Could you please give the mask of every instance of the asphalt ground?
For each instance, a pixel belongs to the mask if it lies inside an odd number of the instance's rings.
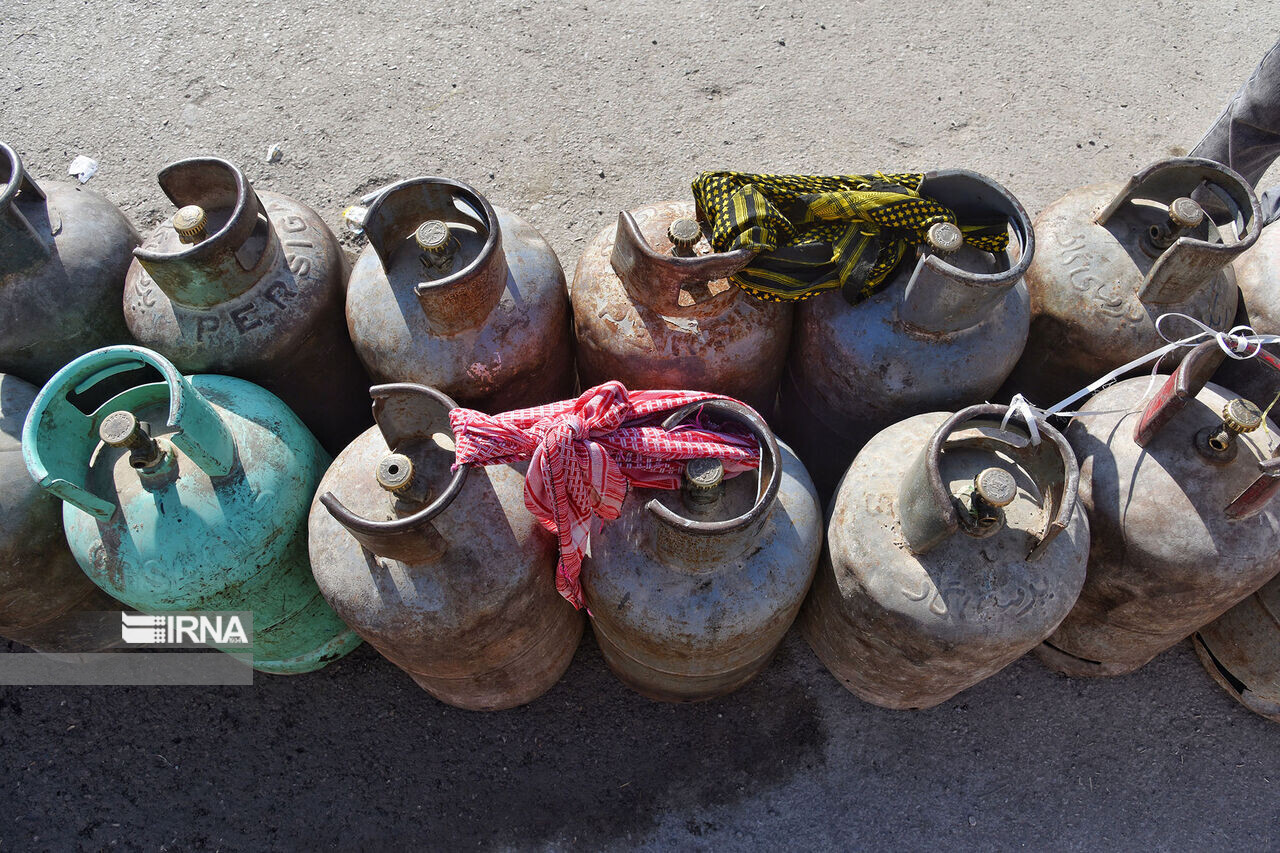
[[[1077,185],[1124,178],[1149,161],[1187,151],[1276,36],[1274,3],[1076,0],[1040,5],[999,0],[698,3],[402,2],[96,2],[5,0],[0,7],[0,131],[40,181],[59,177],[78,153],[102,164],[90,187],[116,201],[143,231],[170,213],[153,175],[172,159],[212,152],[238,161],[259,187],[297,196],[339,229],[341,209],[374,187],[424,173],[463,179],[540,226],[570,272],[583,245],[624,208],[687,194],[695,173],[710,168],[822,173],[966,166],[1001,180],[1033,212]],[[1128,678],[1068,681],[1027,658],[930,712],[889,712],[861,702],[838,685],[793,632],[763,676],[728,698],[689,707],[652,704],[616,683],[588,636],[563,681],[531,706],[487,716],[444,707],[367,647],[311,676],[260,677],[244,688],[0,688],[0,850],[194,850],[458,848],[695,849],[1280,849],[1280,729],[1231,702],[1182,643]]]

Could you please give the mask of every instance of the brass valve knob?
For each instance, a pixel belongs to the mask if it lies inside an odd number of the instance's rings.
[[[1141,242],[1144,249],[1149,255],[1156,255],[1169,247],[1186,232],[1200,225],[1205,217],[1204,209],[1190,197],[1179,197],[1169,204],[1167,221],[1151,225],[1145,237]]]
[[[1017,484],[1012,474],[1005,469],[992,467],[983,470],[974,478],[974,489],[978,497],[991,506],[999,508],[1009,505],[1015,498],[1017,494]]]
[[[133,448],[138,446],[146,440],[149,436],[144,424],[137,420],[136,416],[127,411],[117,411],[107,416],[100,425],[99,436],[102,441],[110,446],[120,448]]]
[[[1234,459],[1237,447],[1236,440],[1238,435],[1251,432],[1261,427],[1264,419],[1262,411],[1250,401],[1237,398],[1229,400],[1224,406],[1221,415],[1222,421],[1219,426],[1202,430],[1196,437],[1196,445],[1208,458],[1224,462]]]
[[[452,266],[452,256],[458,242],[451,235],[448,224],[441,220],[426,220],[414,231],[414,240],[423,253],[421,259],[424,266],[439,271],[448,271]]]
[[[172,218],[172,224],[182,243],[187,244],[199,243],[206,238],[207,215],[204,209],[197,205],[186,205],[178,210]]]
[[[151,437],[149,424],[140,421],[130,412],[121,410],[113,413],[104,418],[99,428],[99,438],[110,447],[129,449],[129,465],[138,470],[152,467],[163,458],[163,454],[157,442]]]
[[[432,499],[434,492],[424,471],[415,465],[412,459],[403,454],[393,452],[383,457],[377,466],[375,476],[379,485],[394,496],[398,511],[410,511],[410,507],[419,507]]]
[[[1263,417],[1261,410],[1254,404],[1247,400],[1237,398],[1229,401],[1225,404],[1222,413],[1223,427],[1236,434],[1241,434],[1255,431],[1262,425]]]
[[[424,251],[436,254],[443,254],[448,251],[450,234],[447,224],[440,220],[428,220],[420,225],[414,232],[414,237],[418,246]]]
[[[687,218],[680,218],[673,221],[668,227],[668,238],[676,248],[691,249],[702,237],[701,227],[695,219]]]
[[[383,458],[377,467],[376,476],[378,483],[385,489],[397,494],[402,494],[407,491],[413,480],[414,467],[412,462],[407,456],[397,453],[392,453]]]
[[[684,492],[687,502],[697,507],[704,507],[714,503],[724,494],[724,468],[721,460],[713,458],[691,459],[684,466]]]
[[[1002,508],[1013,502],[1017,495],[1017,484],[1013,474],[1002,468],[991,467],[982,470],[974,477],[972,490],[965,497],[957,496],[958,520],[962,531],[976,538],[986,538],[994,535],[1005,527],[1005,516]]]
[[[668,239],[673,243],[672,254],[681,257],[694,257],[693,248],[702,237],[701,227],[695,219],[689,218],[679,218],[670,223],[667,233]]]
[[[932,249],[941,254],[949,254],[958,250],[964,243],[963,234],[958,226],[949,222],[939,222],[931,226],[926,233],[926,241]]]
[[[1197,226],[1203,221],[1205,214],[1201,206],[1189,197],[1179,197],[1172,202],[1169,207],[1169,217],[1170,223],[1183,229],[1193,228]]]

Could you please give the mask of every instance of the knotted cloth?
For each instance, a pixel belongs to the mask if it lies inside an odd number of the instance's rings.
[[[684,461],[699,458],[722,459],[726,478],[759,465],[760,452],[756,438],[728,427],[713,430],[697,420],[666,430],[660,425],[665,415],[687,404],[730,397],[702,392],[655,390],[629,392],[620,382],[611,381],[587,390],[576,399],[493,415],[463,408],[452,409],[449,416],[456,447],[455,469],[461,465],[507,464],[528,460],[524,503],[541,524],[557,536],[560,547],[555,583],[560,594],[579,609],[584,605],[578,576],[595,519],[610,520],[618,517],[629,485],[647,488],[675,489],[681,486]]]
[[[745,248],[760,253],[749,265],[729,278],[734,284],[759,298],[771,301],[799,301],[838,286],[850,304],[860,303],[882,286],[910,249],[923,243],[930,226],[944,221],[959,225],[967,245],[991,252],[1002,252],[1008,244],[1007,220],[959,223],[953,211],[918,192],[925,175],[918,173],[833,176],[774,175],[731,172],[703,172],[691,185],[699,219],[711,224],[711,246],[720,253]]]

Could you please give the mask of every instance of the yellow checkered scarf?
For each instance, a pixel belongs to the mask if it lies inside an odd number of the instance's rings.
[[[700,220],[710,223],[712,248],[724,252],[747,247],[760,253],[746,268],[730,277],[735,284],[759,298],[774,301],[802,300],[838,286],[851,303],[861,302],[881,287],[911,248],[924,242],[929,227],[943,221],[960,225],[967,245],[997,253],[1007,248],[1007,221],[959,224],[953,211],[917,192],[925,176],[919,173],[833,176],[769,175],[732,172],[703,172],[691,185]]]

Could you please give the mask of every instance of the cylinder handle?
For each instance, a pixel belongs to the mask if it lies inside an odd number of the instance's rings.
[[[415,502],[431,493],[428,484],[420,484],[411,450],[441,430],[449,431],[448,411],[457,407],[453,400],[436,389],[410,383],[395,383],[371,387],[370,394],[374,401],[374,417],[390,452],[378,464],[375,477],[380,486],[400,497]],[[374,520],[357,515],[345,506],[332,491],[319,496],[321,504],[367,551],[381,557],[407,562],[432,560],[442,555],[448,546],[432,522],[447,509],[462,490],[469,472],[469,466],[458,466],[447,485],[433,501],[412,514],[390,520]]]
[[[46,242],[46,238],[18,207],[17,202],[45,202],[45,194],[27,172],[17,152],[6,144],[0,142],[0,273],[24,269],[46,260],[51,255],[51,248]]]
[[[688,404],[670,414],[661,425],[669,431],[698,413],[744,425],[757,441],[761,456],[757,474],[757,496],[751,508],[735,518],[713,521],[698,520],[680,516],[657,499],[651,499],[645,507],[661,523],[690,534],[715,537],[747,531],[756,531],[763,525],[781,487],[782,470],[781,457],[776,438],[759,414],[740,402],[723,399],[714,399]],[[711,460],[709,465],[705,460],[692,468],[699,489],[716,480],[716,468],[720,469],[718,477],[723,480],[723,466],[720,460]],[[690,466],[685,467],[686,496],[689,496]],[[716,483],[716,488],[722,488],[722,484]]]
[[[397,252],[411,236],[432,279],[416,281],[412,289],[434,332],[452,335],[465,329],[478,327],[503,297],[509,274],[498,212],[478,190],[462,182],[438,176],[425,176],[402,181],[384,189],[363,214],[363,229],[385,273],[391,273]],[[484,237],[475,258],[456,260],[454,253],[459,243],[452,229],[466,225]]]
[[[77,358],[54,375],[36,397],[23,428],[23,456],[31,476],[45,489],[103,522],[115,514],[116,504],[90,491],[87,479],[92,456],[103,436],[142,447],[151,439],[138,436],[141,426],[132,412],[122,416],[134,389],[123,391],[87,415],[71,402],[69,395],[84,392],[106,379],[140,367],[151,367],[161,374],[169,393],[168,434],[165,439],[183,452],[212,479],[229,475],[237,463],[237,453],[231,433],[214,407],[171,362],[156,353],[137,346],[122,345],[98,349]]]
[[[679,305],[681,287],[702,285],[727,277],[745,268],[757,254],[752,250],[744,249],[700,255],[683,256],[657,252],[646,240],[638,222],[628,210],[619,213],[614,244],[610,258],[611,266],[633,298],[661,314],[678,315],[687,311]],[[691,219],[697,227],[701,235],[701,226]]]
[[[1069,524],[1074,510],[1080,474],[1076,458],[1063,435],[1039,417],[1035,422],[1042,440],[1038,445],[1030,442],[1030,431],[1013,423],[1000,427],[1000,420],[1010,411],[1006,405],[982,404],[959,411],[939,426],[907,471],[898,489],[898,510],[902,531],[910,550],[918,555],[929,552],[962,528],[957,503],[941,476],[941,458],[947,448],[969,448],[1002,453],[1017,460],[1031,473],[1042,495],[1049,497],[1045,524],[1026,560],[1037,560],[1053,541]],[[1016,482],[1009,472],[992,466],[979,473],[974,485],[974,499],[995,509],[1008,505],[1016,496]],[[988,536],[993,530],[967,526],[966,533]]]

